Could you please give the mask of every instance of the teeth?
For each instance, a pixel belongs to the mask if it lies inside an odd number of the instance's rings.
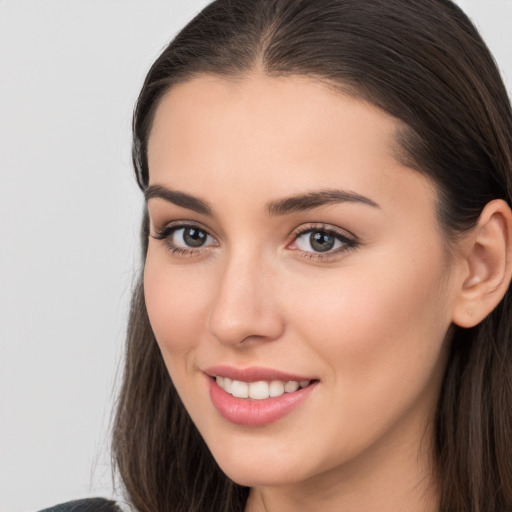
[[[232,391],[232,385],[233,381],[230,379],[226,377],[225,376],[223,386],[221,386],[226,392],[231,393]]]
[[[234,380],[232,382],[232,387],[231,394],[236,397],[241,398],[248,398],[249,396],[249,387],[248,383],[240,381]]]
[[[242,398],[248,398],[256,400],[262,400],[271,397],[277,397],[286,393],[290,393],[296,391],[300,388],[304,388],[310,384],[309,380],[299,381],[289,381],[285,382],[276,380],[270,382],[264,381],[260,381],[248,383],[236,380],[232,380],[226,377],[222,377],[216,376],[216,383],[225,391],[235,397]]]
[[[249,384],[249,398],[258,400],[265,399],[269,397],[269,384],[263,380],[258,382],[253,382]]]
[[[286,383],[284,387],[285,392],[289,392],[288,393],[296,391],[299,389],[299,383],[296,381],[290,381]]]
[[[285,386],[283,382],[279,381],[273,381],[270,383],[269,390],[269,396],[272,397],[280,396],[280,395],[284,394],[285,390]]]

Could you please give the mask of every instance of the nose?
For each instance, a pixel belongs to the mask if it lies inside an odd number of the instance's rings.
[[[208,322],[209,331],[223,345],[240,348],[251,346],[255,343],[275,340],[283,333],[285,326],[284,319],[281,314],[276,301],[277,284],[274,273],[268,268],[252,259],[242,258],[227,263],[219,279],[218,291],[213,302]]]

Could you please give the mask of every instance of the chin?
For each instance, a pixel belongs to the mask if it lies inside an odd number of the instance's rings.
[[[240,485],[250,487],[283,486],[294,484],[301,480],[301,476],[291,470],[276,470],[269,467],[273,464],[269,464],[264,467],[261,466],[256,468],[252,465],[246,464],[242,464],[237,466],[231,465],[220,465],[222,470],[231,480]]]
[[[235,454],[226,452],[222,453],[213,453],[214,457],[221,470],[232,480],[239,485],[251,487],[268,486],[284,486],[294,484],[301,481],[306,480],[311,477],[310,473],[314,472],[313,468],[308,467],[291,457],[281,457],[274,455],[261,453],[257,454],[251,453],[239,453]]]

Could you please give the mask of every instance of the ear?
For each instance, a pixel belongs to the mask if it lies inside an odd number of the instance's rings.
[[[487,204],[483,210],[475,227],[463,242],[463,272],[461,285],[454,306],[452,320],[456,325],[466,328],[473,327],[483,320],[499,303],[508,289],[512,274],[512,211],[504,200],[493,200]]]

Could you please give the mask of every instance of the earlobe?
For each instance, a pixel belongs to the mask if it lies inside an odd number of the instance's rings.
[[[468,236],[463,257],[466,270],[462,278],[460,287],[454,307],[452,320],[456,325],[467,328],[475,326],[485,318],[499,303],[507,291],[512,275],[512,211],[504,200],[493,200],[486,205],[481,214],[477,224]]]

